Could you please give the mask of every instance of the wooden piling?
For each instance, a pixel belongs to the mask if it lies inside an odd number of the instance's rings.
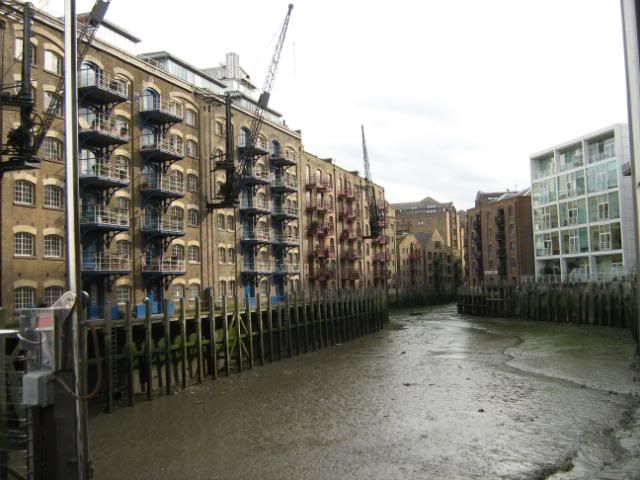
[[[187,329],[186,320],[185,303],[183,298],[181,298],[179,304],[179,313],[180,335],[180,346],[181,368],[182,388],[184,389],[188,387],[187,372],[187,366],[190,361],[187,348]]]
[[[203,355],[202,328],[201,308],[200,303],[200,298],[196,296],[195,301],[195,313],[194,317],[196,322],[196,338],[197,360],[197,379],[198,383],[202,383],[203,379],[204,356]]]
[[[286,300],[286,307],[285,309],[286,313],[285,318],[286,316],[287,332],[288,356],[290,359],[292,356],[292,342],[291,321],[292,317],[291,310],[291,304],[290,299],[288,294]]]
[[[269,353],[269,361],[270,363],[274,361],[274,340],[273,336],[274,332],[273,331],[273,308],[270,294],[267,297],[267,315],[268,331]]]
[[[133,332],[132,317],[131,304],[128,300],[125,304],[125,326],[126,330],[125,339],[126,361],[127,367],[127,397],[129,406],[133,406],[134,402],[134,351]]]
[[[256,298],[256,308],[258,329],[259,341],[260,360],[260,364],[262,367],[265,363],[265,356],[264,347],[265,349],[264,340],[264,327],[262,315],[262,301],[260,293],[257,293]]]
[[[227,301],[227,297],[223,294],[222,299],[223,330],[224,339],[223,344],[223,349],[225,364],[225,370],[226,376],[230,376],[230,360],[229,337],[229,315]]]
[[[146,393],[146,399],[150,402],[152,399],[152,352],[153,348],[152,343],[152,332],[151,309],[151,302],[147,297],[145,300],[145,351],[144,349],[145,359]]]
[[[166,298],[163,303],[163,325],[164,347],[164,355],[165,359],[164,363],[165,373],[165,391],[166,395],[171,395],[171,383],[172,385],[171,376],[171,344],[170,321],[168,311],[169,302]]]
[[[213,379],[216,379],[218,374],[217,355],[217,342],[215,310],[214,298],[211,289],[207,290],[208,316],[207,315],[209,330],[209,354],[208,358],[209,364],[210,374]]]
[[[104,371],[105,383],[104,381],[106,398],[105,407],[105,411],[110,414],[113,410],[113,378],[112,337],[113,333],[112,328],[112,320],[108,301],[104,309],[103,349],[104,355]],[[100,364],[95,367],[101,368]]]

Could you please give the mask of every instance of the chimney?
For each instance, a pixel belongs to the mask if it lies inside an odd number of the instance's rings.
[[[238,79],[239,75],[239,57],[237,53],[230,52],[226,54],[226,78],[231,79]]]

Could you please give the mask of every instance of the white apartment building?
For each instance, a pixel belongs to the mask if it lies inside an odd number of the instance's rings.
[[[633,214],[632,185],[630,173],[630,152],[628,126],[624,124],[616,124],[534,154],[530,157],[532,185],[532,208],[536,277],[569,280],[610,280],[635,272],[635,252]]]

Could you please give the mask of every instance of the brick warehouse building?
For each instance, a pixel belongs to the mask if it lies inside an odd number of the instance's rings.
[[[249,175],[238,209],[210,209],[225,178],[212,171],[211,157],[225,154],[225,93],[233,91],[233,128],[236,146],[244,146],[258,91],[238,64],[238,57],[230,53],[224,66],[202,71],[164,51],[138,56],[132,54],[137,38],[106,21],[84,60],[78,78],[82,251],[82,281],[91,298],[90,315],[100,316],[104,302],[141,304],[147,295],[158,312],[164,298],[190,301],[210,288],[216,298],[237,292],[254,297],[259,290],[277,300],[296,288],[328,289],[385,286],[390,275],[387,265],[390,227],[380,239],[366,239],[369,231],[366,181],[357,174],[304,151],[300,131],[288,128],[278,112],[268,109],[257,146],[267,152]],[[2,249],[0,305],[11,308],[53,303],[65,288],[65,251],[63,119],[59,116],[48,133],[40,155],[43,159],[40,169],[11,172],[3,176],[1,201]],[[63,71],[62,22],[37,10],[31,39],[33,92],[37,112],[45,111]],[[6,78],[20,81],[20,62],[23,26],[10,20],[5,25],[4,57]],[[5,128],[18,121],[13,111],[2,113]],[[375,186],[377,200],[386,209],[383,187]]]

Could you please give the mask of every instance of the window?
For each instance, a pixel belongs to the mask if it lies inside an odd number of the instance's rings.
[[[14,185],[14,203],[24,205],[33,205],[35,201],[35,185],[31,182],[23,180],[17,180]]]
[[[220,296],[222,297],[226,296],[227,292],[227,288],[226,290],[227,285],[225,280],[221,280],[219,283]]]
[[[62,57],[54,52],[49,50],[45,50],[44,55],[44,69],[50,72],[54,73],[58,75],[62,75],[63,71],[63,64]]]
[[[53,185],[46,185],[44,188],[44,206],[52,208],[63,208],[63,189],[57,186]]]
[[[605,220],[609,219],[609,203],[607,202],[603,202],[598,204],[598,219],[601,220]]]
[[[185,119],[185,123],[190,126],[197,126],[197,113],[195,110],[187,108],[186,111]]]
[[[193,174],[188,174],[187,177],[187,188],[189,192],[198,192],[199,188],[199,180],[197,175]]]
[[[231,231],[233,231],[235,228],[234,224],[235,224],[234,216],[233,215],[229,215],[228,217],[227,215],[227,228]]]
[[[62,98],[60,95],[56,95],[54,92],[50,92],[46,91],[44,94],[44,110],[48,110],[54,100],[55,102],[55,107],[54,114],[57,116],[62,116],[63,110]]]
[[[187,150],[186,152],[188,157],[197,158],[198,156],[198,151],[197,144],[198,143],[193,140],[187,140],[186,145]]]
[[[189,302],[195,303],[196,299],[200,297],[200,287],[198,284],[192,283],[189,287],[189,299],[188,297]]]
[[[124,197],[117,197],[115,200],[114,210],[115,210],[121,213],[126,214],[128,215],[130,210],[130,201],[128,198]]]
[[[218,250],[218,259],[219,263],[226,263],[226,251],[224,247],[219,247]]]
[[[199,226],[199,212],[196,208],[192,208],[188,210],[188,225],[192,227],[196,227]]]
[[[175,260],[184,260],[185,256],[185,249],[183,245],[173,245],[172,250],[172,258]]]
[[[172,295],[171,297],[174,302],[178,303],[181,301],[180,300],[184,298],[184,286],[182,285],[174,285],[172,291]]]
[[[181,207],[175,206],[174,205],[171,209],[171,218],[175,220],[176,222],[181,223],[184,221],[184,211]]]
[[[61,258],[63,254],[63,240],[61,236],[55,235],[46,235],[44,239],[44,256],[50,258]]]
[[[229,248],[227,252],[227,259],[229,263],[233,263],[235,258],[235,252],[234,248]]]
[[[126,285],[121,285],[116,288],[116,301],[118,305],[123,305],[131,301],[131,293],[132,291],[130,286]]]
[[[236,289],[235,280],[230,280],[229,283],[229,293],[230,295],[234,295]]]
[[[264,296],[267,296],[269,292],[269,285],[267,280],[264,280],[260,282],[260,294]]]
[[[33,307],[35,303],[35,289],[28,287],[20,287],[15,290],[15,309],[28,308]]]
[[[49,160],[61,161],[63,157],[63,145],[62,141],[51,137],[45,137],[43,144],[44,159]]]
[[[189,263],[199,263],[200,261],[200,249],[198,246],[192,245],[188,247],[188,259]]]
[[[215,125],[215,134],[219,136],[222,136],[224,131],[224,127],[223,123],[219,122],[216,122]]]
[[[32,234],[24,232],[20,232],[15,234],[14,239],[14,256],[35,256],[35,238]]]
[[[23,51],[24,43],[23,39],[17,38],[15,41],[15,58],[18,60],[22,60]],[[31,56],[30,62],[32,66],[37,64],[37,50],[35,45],[31,44],[30,52]]]
[[[44,302],[48,308],[50,307],[63,295],[64,291],[62,287],[56,286],[45,288],[44,293]]]
[[[181,153],[183,148],[183,138],[176,134],[174,134],[170,136],[170,143],[173,149],[178,152]]]
[[[125,180],[129,178],[129,159],[126,157],[120,155],[116,157],[114,164],[116,177],[121,180]]]
[[[224,229],[225,227],[225,216],[222,214],[218,214],[217,217],[217,225],[218,229]]]
[[[131,243],[127,240],[120,240],[116,242],[116,253],[118,257],[129,260],[131,257]]]

